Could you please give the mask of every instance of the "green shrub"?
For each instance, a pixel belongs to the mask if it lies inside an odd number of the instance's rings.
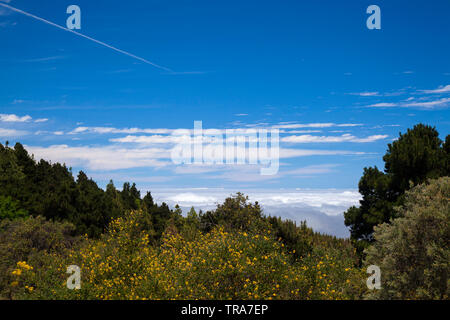
[[[366,265],[378,265],[381,270],[381,290],[376,290],[367,296],[371,298],[384,299],[449,299],[450,293],[449,277],[450,267],[450,177],[445,177],[433,180],[416,187],[406,193],[404,206],[396,209],[400,217],[394,220],[389,224],[385,223],[375,228],[374,236],[376,240],[373,245],[366,250],[367,256],[365,261]]]
[[[11,274],[17,266],[17,262],[26,262],[32,265],[36,268],[43,267],[47,262],[40,261],[44,252],[61,254],[67,249],[72,247],[77,239],[73,237],[74,229],[72,224],[46,221],[43,217],[30,217],[26,219],[18,219],[13,221],[7,220],[0,221],[0,297],[11,299],[14,289],[9,285],[15,281],[15,276]]]
[[[0,195],[0,221],[5,219],[14,220],[18,218],[23,218],[27,216],[28,215],[27,211],[20,207],[20,205],[18,201],[13,200],[10,196],[6,197]]]

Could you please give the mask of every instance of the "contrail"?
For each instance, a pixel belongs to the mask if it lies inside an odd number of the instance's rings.
[[[114,50],[118,52],[136,59],[145,63],[151,65],[155,67],[172,73],[173,70],[156,64],[152,62],[140,57],[125,51],[117,48],[95,39],[80,33],[64,27],[47,20],[34,15],[16,8],[1,2],[0,1],[0,6],[2,6],[9,9],[27,16],[58,28],[72,33],[79,36],[87,39],[103,46]]]

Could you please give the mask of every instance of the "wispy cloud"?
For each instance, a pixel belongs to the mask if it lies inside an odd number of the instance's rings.
[[[150,144],[164,144],[182,142],[184,141],[184,138],[179,136],[165,136],[161,135],[141,136],[136,136],[128,135],[128,136],[120,138],[113,138],[108,140],[112,142],[127,143]]]
[[[396,107],[400,105],[396,103],[388,103],[382,102],[384,103],[377,103],[369,105],[368,107],[380,108],[391,107]]]
[[[18,137],[23,136],[28,134],[28,132],[26,131],[18,130],[14,129],[0,128],[0,136],[1,138],[12,137]]]
[[[324,150],[304,149],[284,148],[280,148],[280,158],[295,158],[299,157],[318,156],[324,156],[347,155],[365,155],[368,153],[363,152],[359,152],[343,150]]]
[[[378,92],[360,92],[358,93],[350,93],[351,95],[355,95],[364,97],[377,96],[381,94]]]
[[[45,57],[29,59],[23,60],[25,62],[45,62],[49,61],[60,60],[66,58],[63,56],[48,56],[50,57]]]
[[[2,8],[0,8],[0,16],[6,16],[11,14],[11,11],[10,10],[6,10]],[[10,3],[11,0],[0,0],[0,3],[4,2],[5,3]]]
[[[323,131],[321,130],[280,130],[280,133],[298,134],[315,133],[319,133]]]
[[[48,118],[40,118],[33,121],[36,123],[40,123],[48,121]]]
[[[0,22],[0,28],[6,27],[13,26],[17,25],[17,22],[11,21],[4,21]],[[0,8],[0,16],[2,16],[1,12],[3,11]]]
[[[55,162],[65,163],[74,166],[82,166],[92,170],[113,170],[146,167],[161,167],[172,163],[160,159],[170,159],[170,150],[158,148],[118,148],[115,146],[89,147],[90,146],[74,147],[66,145],[54,145],[47,147],[25,146],[37,159],[49,159]]]
[[[435,107],[443,106],[447,106],[450,102],[450,98],[443,98],[441,99],[432,101],[422,102],[416,102],[406,103],[401,106],[406,107],[422,107],[427,109],[431,109]]]
[[[174,129],[160,128],[154,128],[156,129],[148,128],[126,128],[104,127],[87,127],[81,126],[83,127],[78,127],[68,133],[71,134],[93,133],[98,134],[136,134],[140,133],[155,134],[168,134],[172,133]]]
[[[309,123],[305,124],[293,123],[288,123],[284,124],[283,123],[276,125],[272,126],[272,128],[285,129],[309,128],[320,128],[341,127],[353,127],[362,126],[362,124],[350,123],[339,124],[333,123]]]
[[[171,159],[171,148],[143,147],[138,147],[128,148],[115,145],[99,146],[69,146],[64,144],[62,145],[53,145],[48,147],[34,146],[25,146],[37,159],[45,159],[67,164],[71,166],[77,166],[84,167],[91,170],[97,170],[101,171],[112,170],[152,167],[157,168],[173,166]],[[315,156],[356,155],[363,155],[367,153],[360,152],[341,150],[322,150],[304,149],[280,148],[280,158],[291,158]],[[26,134],[15,130],[5,129],[1,129],[0,136],[16,136]],[[221,169],[221,165],[217,166],[210,164],[217,169]],[[248,152],[257,152],[257,150],[248,150]],[[255,171],[255,175],[261,176],[260,174]],[[234,167],[240,167],[236,165],[226,167]],[[237,180],[239,174],[235,174]],[[227,153],[228,148],[224,151]]]
[[[319,165],[312,165],[283,172],[284,175],[297,176],[310,176],[320,174],[324,174],[333,172],[333,169],[339,166],[338,164],[323,164]]]
[[[447,93],[450,93],[450,85],[444,85],[446,86],[441,86],[435,89],[431,90],[421,90],[419,91],[425,93],[430,94]]]
[[[390,108],[394,107],[405,108],[416,108],[433,109],[437,107],[445,107],[449,105],[450,103],[450,98],[441,98],[441,99],[429,101],[426,101],[410,99],[404,102],[392,103],[378,103],[369,105],[368,107],[373,108]]]
[[[325,136],[303,135],[296,135],[288,136],[281,138],[281,142],[296,143],[340,143],[345,142],[366,143],[372,142],[384,139],[388,137],[388,135],[374,135],[364,138],[359,138],[353,135],[349,134],[344,134],[339,136]]]

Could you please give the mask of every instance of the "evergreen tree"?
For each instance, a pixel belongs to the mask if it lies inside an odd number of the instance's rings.
[[[383,159],[385,163],[385,173],[375,168],[364,168],[364,172],[359,182],[359,191],[362,196],[359,207],[351,207],[344,213],[346,225],[350,227],[351,237],[355,240],[363,240],[357,246],[360,252],[373,240],[373,227],[381,223],[389,222],[391,218],[396,218],[394,207],[402,204],[405,191],[411,187],[432,178],[449,175],[449,136],[445,137],[447,142],[443,145],[435,128],[427,125],[418,124],[404,134],[399,134],[399,139],[388,145],[388,149]]]

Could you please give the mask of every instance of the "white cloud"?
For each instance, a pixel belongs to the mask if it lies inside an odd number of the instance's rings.
[[[411,108],[411,107],[415,108],[419,108],[432,109],[436,107],[440,107],[447,106],[450,102],[450,98],[441,98],[443,99],[428,101],[421,101],[423,100],[416,101],[409,99],[405,102],[399,103],[378,103],[367,106],[370,107],[381,108],[390,107]]]
[[[445,85],[447,86],[440,86],[439,88],[431,90],[420,90],[421,92],[430,94],[439,93],[450,93],[450,85]]]
[[[339,127],[351,127],[362,126],[362,124],[346,123],[347,124],[326,123],[313,123],[303,124],[293,123],[290,123],[286,124],[280,124],[272,126],[272,128],[284,129],[288,129],[309,128],[320,128]]]
[[[353,205],[357,205],[361,197],[357,190],[340,190],[326,189],[298,190],[290,189],[286,190],[274,189],[266,190],[246,190],[245,194],[247,194],[252,202],[258,201],[266,215],[279,216],[285,219],[289,219],[298,222],[307,220],[307,225],[317,231],[341,237],[349,237],[349,232],[344,223],[343,212]],[[216,188],[209,188],[197,189],[193,188],[185,189],[153,189],[151,191],[154,199],[158,202],[167,202],[172,208],[178,203],[186,214],[192,205],[198,212],[200,209],[204,211],[213,209],[226,198],[235,193],[236,190]]]
[[[167,197],[166,200],[172,201],[178,204],[185,206],[190,206],[202,204],[214,204],[217,202],[217,198],[211,196],[201,195],[190,192],[184,192],[186,193],[181,193],[173,195]]]
[[[352,205],[358,205],[361,196],[357,190],[343,190],[325,189],[313,190],[304,189],[288,190],[270,189],[268,190],[248,190],[246,193],[249,197],[251,201],[258,201],[262,206],[285,208],[306,206],[320,210],[328,215],[335,216],[342,214],[342,212]],[[203,188],[203,190],[199,189],[151,190],[154,197],[160,201],[164,201],[173,204],[178,204],[183,207],[200,206],[203,208],[212,208],[218,203],[223,202],[225,198],[236,192],[236,190],[214,189]]]
[[[152,144],[166,144],[171,143],[184,142],[183,137],[177,136],[165,136],[161,135],[141,136],[136,136],[128,135],[128,136],[121,138],[116,138],[110,139],[108,140],[112,142],[127,143]]]
[[[153,175],[153,171],[150,176],[147,172],[142,172],[139,174],[134,173],[132,176],[130,173],[114,172],[107,171],[109,172],[99,172],[89,173],[89,177],[90,177],[98,181],[99,180],[106,181],[113,180],[114,183],[127,182],[131,181],[137,183],[157,183],[170,181],[174,179],[174,176],[163,176]]]
[[[432,101],[422,102],[414,102],[403,104],[404,107],[423,107],[421,108],[431,109],[435,107],[444,106],[448,105],[450,102],[450,98],[443,98],[441,99]]]
[[[225,166],[218,165],[214,165],[196,164],[192,164],[188,165],[179,165],[174,168],[174,172],[177,174],[195,174],[195,175],[213,172],[215,172],[224,168]]]
[[[287,131],[283,130],[280,130],[280,133],[284,133],[297,134],[314,133],[319,133],[323,131],[321,130],[291,130]]]
[[[5,122],[26,122],[32,119],[29,115],[26,115],[21,117],[14,114],[0,114],[0,121]]]
[[[364,97],[373,96],[378,96],[379,94],[379,92],[360,92],[358,93],[351,93],[351,95],[356,95]]]
[[[92,170],[110,170],[125,169],[141,167],[161,167],[172,163],[167,161],[161,161],[161,159],[170,159],[170,150],[158,148],[131,149],[112,147],[114,146],[94,147],[83,146],[81,147],[72,147],[65,145],[55,145],[47,147],[26,146],[27,150],[34,155],[38,159],[46,159],[55,162],[65,163],[71,166],[82,166]]]
[[[15,137],[23,135],[28,133],[25,131],[18,130],[12,129],[0,128],[0,137]]]
[[[388,137],[387,135],[374,135],[364,138],[358,138],[350,134],[344,134],[340,136],[324,136],[302,135],[294,135],[281,138],[281,142],[296,143],[336,143],[347,142],[364,143],[373,142],[379,140],[384,139]]]
[[[97,127],[80,126],[69,132],[69,134],[116,134],[153,134],[157,135],[174,133],[177,130],[188,130],[193,131],[193,128],[188,129],[178,128],[180,129],[158,128],[126,128],[104,127],[97,126]],[[270,126],[266,122],[265,124],[247,125],[247,127],[254,128],[258,127],[268,129],[287,129],[310,128],[351,127],[363,126],[362,124],[352,123],[337,124],[335,123],[310,123],[306,124],[290,123],[281,123],[276,125]],[[150,139],[141,137],[137,137],[127,136],[129,137],[111,140],[117,142],[140,142],[136,140],[141,140],[142,143],[149,143],[144,140],[152,141],[151,139],[158,139],[156,136]],[[203,128],[203,134],[226,134],[226,129]],[[234,128],[234,133],[241,133],[245,134],[249,128]],[[320,130],[312,130],[306,131],[290,131],[293,133],[307,133],[320,132]]]
[[[175,173],[203,173],[226,170],[222,177],[228,180],[239,181],[253,181],[273,179],[278,175],[270,176],[261,176],[259,170],[264,162],[266,166],[273,161],[269,154],[260,154],[261,165],[234,165],[230,164],[226,165],[220,162],[217,165],[210,162],[208,170],[208,163],[202,167],[188,166],[184,166],[176,167],[171,160],[171,149],[147,147],[143,148],[123,148],[116,145],[104,146],[83,146],[53,145],[48,147],[30,146],[25,147],[38,159],[44,159],[67,164],[71,166],[82,167],[92,170],[114,170],[135,168],[156,167],[154,168],[170,166],[175,169]],[[361,152],[339,150],[317,150],[301,149],[279,148],[279,159],[312,156],[355,155],[363,155],[367,153]],[[14,130],[3,129],[0,132],[0,136],[16,136],[26,133]],[[312,170],[317,173],[323,172],[327,168],[312,167],[303,170],[303,174],[308,172],[304,170]],[[259,152],[248,148],[245,151],[246,159],[251,152]],[[203,160],[215,160],[215,157],[209,159],[206,153]],[[225,148],[225,154],[228,154],[229,150]]]
[[[33,121],[36,123],[40,123],[48,121],[48,118],[40,118]]]
[[[68,134],[92,133],[99,134],[135,134],[139,133],[156,134],[169,134],[175,130],[169,129],[164,128],[160,129],[156,128],[157,129],[152,129],[130,128],[125,128],[121,129],[112,127],[77,127],[72,131]]]
[[[396,107],[399,105],[395,103],[375,103],[377,104],[372,104],[368,106],[371,107],[382,107],[380,108],[389,107]]]
[[[280,149],[280,158],[292,158],[310,156],[322,156],[329,155],[327,156],[336,155],[364,155],[367,153],[363,152],[360,152],[340,150],[319,150],[303,149],[281,148]]]
[[[288,171],[282,172],[283,175],[298,176],[308,176],[333,172],[333,168],[337,167],[339,165],[335,164],[322,164],[320,165],[312,165],[292,170]]]
[[[26,135],[29,133],[26,131],[12,129],[0,128],[0,137],[19,137],[25,135]]]

